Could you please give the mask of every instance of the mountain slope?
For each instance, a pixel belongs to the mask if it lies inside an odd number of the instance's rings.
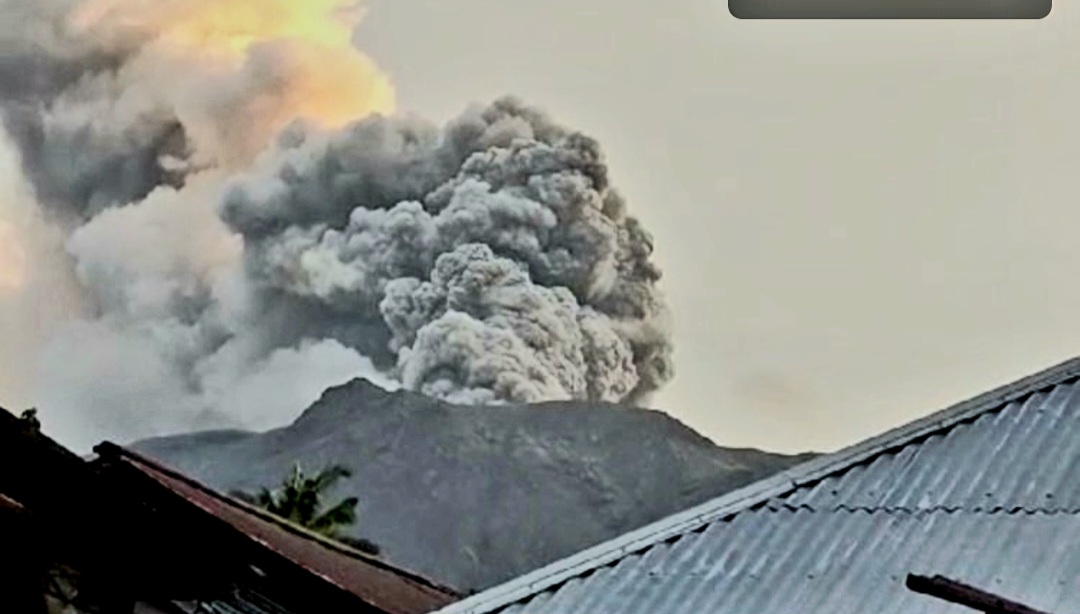
[[[355,494],[362,499],[358,534],[379,544],[387,559],[465,590],[482,589],[806,459],[751,450],[721,448],[662,412],[576,402],[494,407],[452,405],[408,392],[389,393],[361,379],[330,389],[291,426],[260,434],[235,431],[199,433],[142,441],[132,447],[224,491],[276,485],[296,460],[311,470],[335,462],[352,467],[355,475],[341,487],[341,494]]]

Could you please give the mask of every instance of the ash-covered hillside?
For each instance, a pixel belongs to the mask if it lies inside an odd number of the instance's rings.
[[[361,516],[356,533],[377,543],[387,559],[465,590],[482,589],[792,465],[807,457],[772,454],[750,449],[723,449],[662,412],[583,402],[494,407],[453,405],[410,392],[386,392],[363,379],[330,389],[291,426],[265,433],[209,432],[142,441],[134,448],[224,491],[276,485],[295,461],[310,469],[341,462],[354,470],[354,476],[340,488],[342,493],[361,497]]]

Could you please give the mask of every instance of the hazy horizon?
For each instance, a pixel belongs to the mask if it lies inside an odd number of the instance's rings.
[[[1069,39],[1077,9],[1060,4],[1041,21],[748,21],[731,18],[723,1],[675,0],[666,3],[586,1],[375,0],[356,34],[355,43],[390,77],[398,110],[444,122],[472,103],[511,94],[548,111],[561,122],[596,137],[606,152],[614,183],[652,235],[674,318],[675,376],[647,405],[666,411],[722,445],[749,446],[784,452],[834,450],[1080,354],[1080,332],[1068,324],[1080,305],[1079,207],[1073,205],[1072,175],[1080,163],[1073,135],[1079,129],[1080,77],[1072,70],[1080,43]],[[25,405],[32,368],[12,362],[0,368],[1,405]],[[0,331],[15,345],[44,334],[13,320]]]
[[[840,448],[1080,354],[1080,331],[1067,325],[1080,303],[1080,286],[1068,278],[1080,269],[1079,209],[1069,203],[1072,171],[1080,165],[1080,148],[1068,137],[1079,128],[1080,77],[1075,72],[1077,10],[1062,2],[1039,21],[750,21],[731,18],[724,1],[680,0],[664,3],[553,0],[540,6],[522,2],[403,0],[373,5],[356,39],[394,78],[401,108],[446,118],[465,103],[512,91],[599,138],[631,209],[653,233],[675,319],[675,378],[652,402],[723,445],[749,445],[784,451]]]

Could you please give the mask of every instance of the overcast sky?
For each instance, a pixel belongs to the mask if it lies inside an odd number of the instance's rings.
[[[374,3],[358,36],[359,43],[395,78],[401,108],[445,119],[469,102],[515,92],[604,142],[616,181],[653,234],[676,316],[677,375],[654,403],[723,444],[793,450],[838,448],[1080,353],[1080,206],[1076,197],[1080,95],[1076,7],[1057,6],[1047,20],[1033,22],[758,22],[734,20],[720,0],[384,0]]]
[[[654,234],[676,325],[676,377],[653,402],[721,444],[789,451],[836,449],[1080,353],[1080,214],[1075,187],[1080,160],[1080,82],[1076,6],[1059,6],[1043,21],[735,21],[721,0],[373,0],[356,42],[393,77],[401,109],[444,121],[472,102],[514,93],[600,139],[631,209]],[[27,317],[0,322],[0,336],[17,347],[41,335],[65,302],[60,296],[34,303],[39,326],[26,326]],[[30,368],[0,364],[0,390],[17,390]],[[0,160],[0,180],[14,173],[13,160]],[[4,402],[19,408],[25,399],[17,395]]]

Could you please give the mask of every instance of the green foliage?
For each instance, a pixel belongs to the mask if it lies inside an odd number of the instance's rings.
[[[305,475],[300,466],[296,464],[277,490],[264,488],[254,495],[242,492],[233,492],[233,496],[262,508],[275,515],[332,539],[350,541],[341,531],[357,523],[358,498],[348,497],[332,505],[327,505],[324,500],[326,495],[340,480],[351,476],[351,472],[343,466],[332,465],[313,475]]]

